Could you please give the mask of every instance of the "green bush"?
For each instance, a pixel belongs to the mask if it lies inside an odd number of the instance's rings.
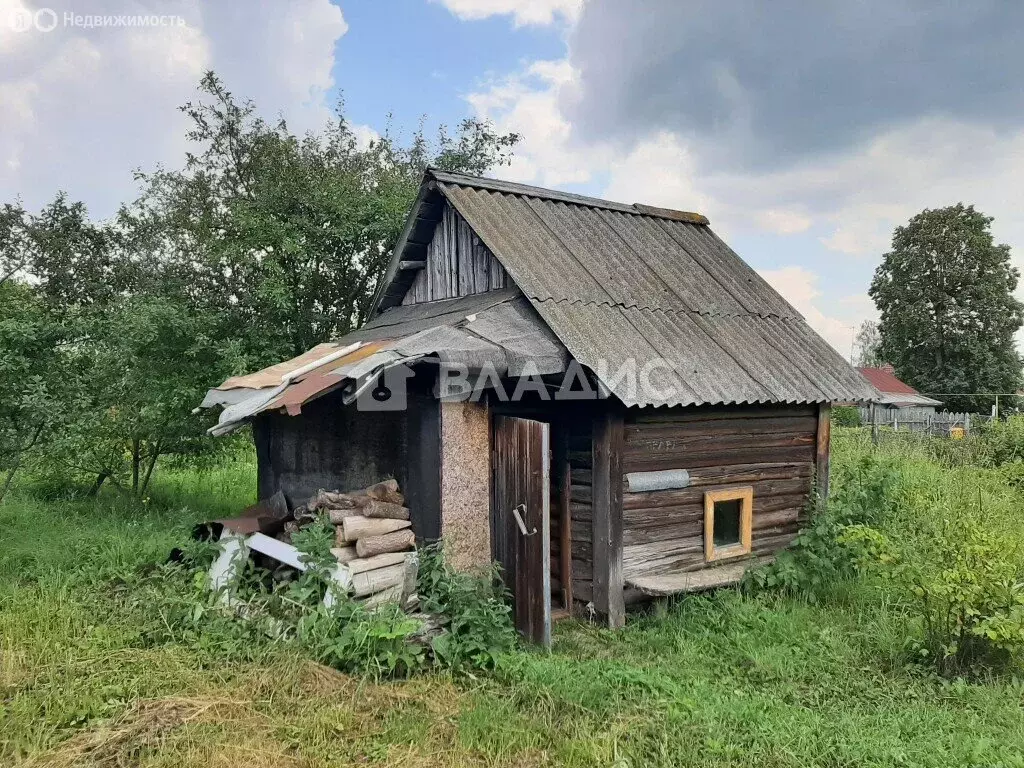
[[[860,427],[862,424],[859,409],[852,406],[836,406],[832,408],[831,416],[832,425],[843,427]]]
[[[330,551],[334,538],[334,528],[324,518],[294,534],[292,540],[308,570],[301,572],[271,573],[248,560],[230,589],[236,615],[229,618],[219,602],[220,597],[206,590],[206,572],[210,559],[209,548],[186,547],[186,560],[194,575],[191,589],[181,594],[181,580],[175,580],[177,592],[166,596],[175,609],[168,614],[179,629],[204,642],[215,634],[223,640],[226,622],[237,624],[237,630],[228,626],[226,636],[243,638],[255,633],[282,643],[295,642],[318,660],[345,672],[365,674],[374,678],[406,677],[429,667],[452,669],[493,669],[501,657],[516,647],[517,638],[506,593],[495,569],[479,576],[454,572],[446,563],[440,546],[421,548],[418,584],[421,611],[429,616],[430,623],[443,627],[442,633],[424,633],[424,619],[404,613],[397,605],[389,604],[372,609],[344,595],[338,595],[330,608],[322,605],[326,591],[335,587],[329,575],[337,563]]]
[[[892,505],[892,493],[898,476],[890,463],[869,455],[864,457],[848,471],[837,467],[834,489],[826,508],[820,509],[818,504],[812,502],[808,523],[800,532],[789,548],[779,553],[771,565],[748,572],[744,585],[751,589],[770,589],[816,601],[829,588],[856,575],[856,551],[845,545],[843,533],[849,526],[869,524],[885,514]]]
[[[856,563],[861,569],[880,579],[890,591],[894,585],[905,593],[903,598],[918,622],[918,636],[909,638],[909,645],[917,659],[931,663],[939,674],[950,676],[967,674],[982,666],[1004,666],[1024,649],[1024,585],[1012,544],[990,531],[971,513],[952,519],[944,519],[929,538],[927,550],[912,559],[898,555],[892,542],[880,532],[866,526],[852,527],[844,533],[845,542],[860,553]]]
[[[989,458],[994,465],[998,465],[1024,461],[1024,416],[1014,415],[1005,420],[992,420],[981,425],[977,432],[979,438],[987,445]]]
[[[512,622],[508,595],[502,583],[496,565],[480,577],[454,572],[445,562],[441,544],[421,549],[418,589],[422,607],[426,612],[440,614],[449,618],[448,632],[436,638],[432,644],[435,661],[438,665],[456,668],[466,666],[481,669],[493,669],[501,657],[516,646],[518,637]]]

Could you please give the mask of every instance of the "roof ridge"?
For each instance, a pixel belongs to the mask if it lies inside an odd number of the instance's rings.
[[[695,315],[705,317],[752,317],[765,319],[774,318],[782,320],[798,320],[806,323],[806,318],[799,314],[791,315],[784,315],[776,313],[763,313],[748,311],[737,312],[733,311],[707,311],[687,309],[677,309],[643,305],[637,303],[629,304],[619,302],[550,297],[546,298],[525,294],[530,300],[543,303],[550,302],[557,304],[566,304],[590,307],[615,307],[625,309],[637,309],[642,311],[661,312],[666,314],[683,315]]]
[[[512,194],[625,213],[633,215],[664,219],[698,225],[709,225],[709,219],[700,213],[660,207],[639,203],[628,204],[615,201],[514,182],[452,172],[429,167],[426,172],[439,183],[473,187],[497,193]]]

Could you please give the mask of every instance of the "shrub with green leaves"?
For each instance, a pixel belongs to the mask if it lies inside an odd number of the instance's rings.
[[[456,668],[466,666],[481,669],[493,669],[502,656],[515,648],[518,637],[512,622],[508,596],[495,565],[481,576],[455,572],[446,564],[441,544],[420,549],[420,565],[418,587],[422,607],[426,612],[442,614],[450,619],[447,632],[433,640],[432,647],[437,665]]]
[[[851,406],[836,406],[832,408],[831,415],[832,425],[843,427],[860,427],[862,423],[858,408]]]
[[[880,532],[865,526],[853,526],[843,533],[844,542],[859,553],[857,564],[861,571],[876,578],[891,592],[893,587],[918,621],[918,636],[909,638],[908,644],[916,659],[933,664],[939,675],[954,676],[967,674],[979,667],[1004,666],[1024,650],[1024,585],[1014,543],[986,528],[975,512],[965,510],[958,517],[942,519],[930,533],[922,550],[899,554],[892,541]]]
[[[826,589],[855,575],[855,551],[844,544],[843,533],[849,526],[869,524],[885,514],[892,505],[892,493],[897,477],[894,467],[888,462],[869,455],[864,457],[851,468],[838,468],[834,482],[834,490],[825,509],[812,501],[808,522],[787,550],[780,552],[771,565],[748,572],[744,583],[747,588],[776,590],[817,602]]]

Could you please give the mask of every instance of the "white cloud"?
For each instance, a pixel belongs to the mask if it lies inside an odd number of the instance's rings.
[[[515,131],[522,135],[523,141],[517,148],[511,165],[500,169],[500,174],[506,179],[552,186],[583,183],[591,180],[593,170],[610,161],[610,156],[591,146],[591,154],[585,162],[577,156],[572,145],[572,126],[561,113],[558,102],[563,89],[571,87],[575,74],[566,60],[533,62],[521,72],[482,85],[480,89],[466,96],[467,100],[478,116],[492,120],[501,132]]]
[[[821,295],[819,287],[819,276],[801,267],[795,266],[788,266],[778,269],[760,271],[761,276],[802,314],[810,326],[846,358],[849,359],[858,322],[825,314],[818,306]],[[859,308],[861,297],[856,296],[842,302]]]
[[[536,25],[549,25],[560,19],[572,23],[577,20],[582,9],[583,0],[433,0],[442,4],[455,15],[464,20],[478,20],[497,15],[512,15],[515,26]]]
[[[805,214],[792,209],[784,209],[772,208],[758,212],[756,216],[757,223],[767,231],[783,235],[796,234],[808,230],[812,224],[812,220]]]
[[[21,0],[0,0],[0,193],[0,200],[21,196],[31,208],[42,205],[61,189],[86,202],[95,216],[107,216],[134,193],[133,168],[180,163],[184,154],[186,121],[175,107],[196,98],[196,85],[206,69],[214,69],[237,96],[253,98],[270,119],[282,112],[296,131],[320,126],[332,114],[324,94],[333,86],[334,44],[348,29],[339,9],[326,0],[237,4],[219,3],[200,6],[191,0],[100,0],[89,5],[89,15],[148,15],[181,16],[184,25],[91,27],[64,25],[64,12],[83,14],[83,9],[53,6],[60,21],[54,31],[11,32],[5,21],[8,13],[25,8]]]

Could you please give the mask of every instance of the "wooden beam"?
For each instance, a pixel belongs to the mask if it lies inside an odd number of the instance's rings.
[[[602,410],[594,417],[592,445],[593,478],[593,600],[595,611],[607,621],[609,627],[615,628],[623,626],[625,621],[622,534],[622,450],[624,435],[623,414],[617,403],[607,401],[601,404]]]
[[[563,607],[571,613],[573,604],[572,575],[572,523],[570,511],[571,497],[571,468],[569,460],[569,440],[567,425],[561,424],[557,432],[558,440],[557,460],[560,471],[560,498],[559,505],[560,519],[560,576],[562,588]]]
[[[815,468],[816,487],[819,504],[824,505],[827,500],[829,489],[830,428],[830,404],[820,404],[818,410],[818,419],[816,439],[816,449]]]
[[[409,260],[404,260],[399,262],[398,267],[399,271],[417,271],[426,267],[426,260],[419,260],[415,261]]]

